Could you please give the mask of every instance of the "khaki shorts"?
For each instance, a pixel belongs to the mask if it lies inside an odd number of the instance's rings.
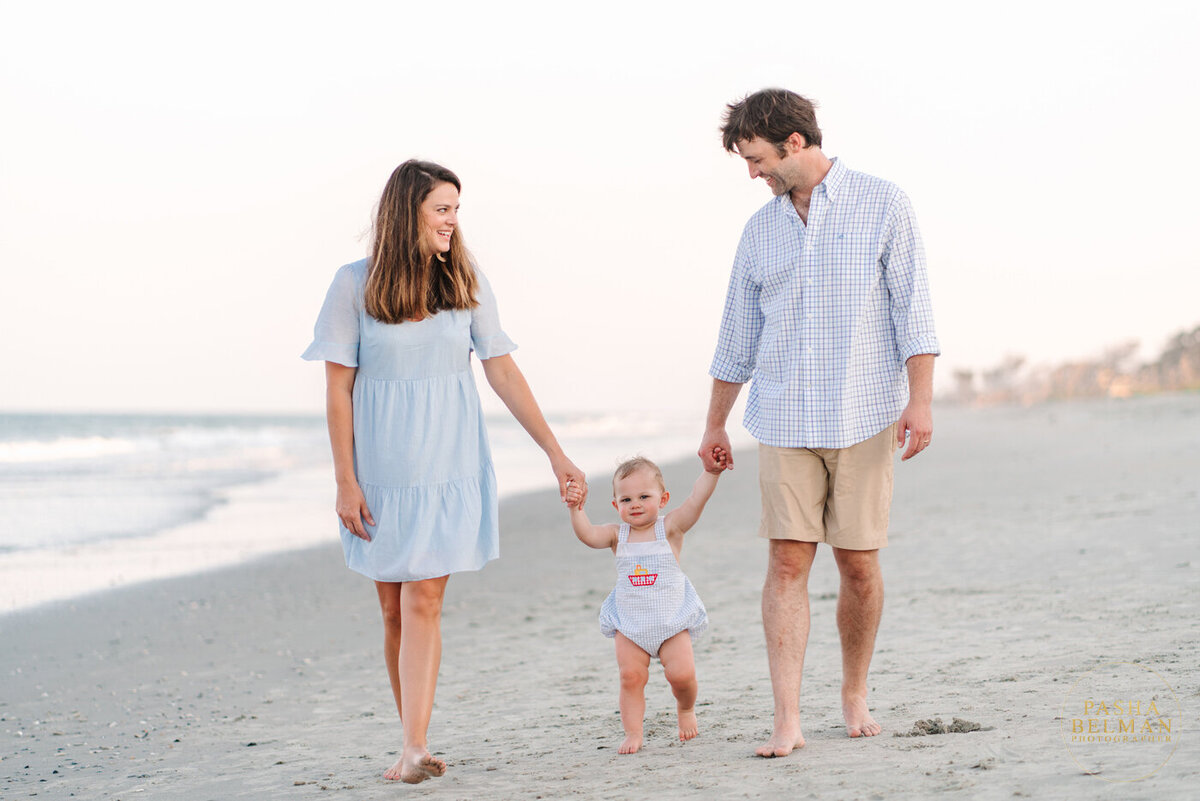
[[[893,454],[896,448],[895,423],[875,436],[846,448],[785,448],[759,444],[759,467],[762,507],[761,537],[809,542],[825,542],[834,547],[853,550],[870,550],[885,547],[893,485]]]

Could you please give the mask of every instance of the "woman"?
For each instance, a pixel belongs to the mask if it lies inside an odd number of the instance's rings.
[[[469,362],[472,349],[481,360],[487,381],[549,458],[563,498],[569,481],[585,485],[583,473],[564,455],[510,353],[517,347],[500,328],[495,300],[486,278],[475,268],[456,225],[461,184],[453,172],[433,163],[410,160],[397,167],[386,185],[378,209],[370,258],[342,267],[335,276],[316,324],[314,340],[302,358],[326,361],[327,417],[337,484],[336,506],[347,565],[375,581],[383,618],[385,662],[404,733],[402,756],[383,776],[412,783],[445,773],[445,762],[430,755],[426,740],[441,654],[440,613],[449,573],[480,569],[498,554],[497,493],[482,412]]]

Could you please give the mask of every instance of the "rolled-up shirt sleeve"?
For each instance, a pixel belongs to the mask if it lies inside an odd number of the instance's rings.
[[[923,245],[910,201],[902,191],[898,191],[887,211],[887,228],[889,240],[883,255],[884,278],[889,294],[890,311],[901,363],[918,354],[940,355],[940,347],[935,331],[932,304]]]
[[[489,282],[483,272],[476,268],[476,275],[478,283],[476,298],[478,305],[472,309],[472,314],[470,331],[472,347],[480,361],[504,355],[516,350],[517,346],[501,328],[496,299]]]
[[[747,228],[739,244],[732,269],[716,349],[709,373],[713,378],[732,383],[746,383],[751,379],[755,367],[758,348],[764,324],[764,317],[760,304],[761,287],[755,280],[753,274],[753,245],[750,232]]]
[[[303,359],[313,361],[330,361],[349,367],[358,367],[358,354],[361,293],[352,265],[345,265],[338,270],[328,291],[314,328],[314,339],[302,355]]]

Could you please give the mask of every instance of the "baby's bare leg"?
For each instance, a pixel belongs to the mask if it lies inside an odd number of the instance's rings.
[[[626,736],[619,749],[620,754],[636,753],[642,745],[645,704],[644,689],[648,679],[649,654],[617,631],[615,637],[615,645],[620,677],[619,709],[623,728]]]
[[[659,655],[663,665],[665,676],[677,701],[677,710],[680,741],[686,741],[698,736],[698,723],[694,708],[698,690],[691,637],[689,632],[685,630],[664,642],[660,648]]]

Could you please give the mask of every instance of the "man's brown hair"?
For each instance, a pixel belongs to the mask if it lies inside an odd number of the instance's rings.
[[[400,323],[411,320],[419,320],[446,309],[466,310],[477,306],[476,294],[478,282],[460,231],[456,226],[450,241],[450,249],[444,256],[427,252],[422,243],[420,207],[435,187],[447,182],[461,192],[461,183],[453,172],[433,162],[408,160],[397,167],[388,180],[378,205],[364,298],[365,308],[372,317],[386,323]]]
[[[761,139],[772,144],[781,157],[786,155],[783,144],[793,132],[804,137],[807,146],[821,147],[822,135],[816,119],[814,102],[794,92],[777,88],[768,88],[746,96],[741,100],[727,105],[721,129],[723,147],[729,152],[735,152],[736,142]]]

